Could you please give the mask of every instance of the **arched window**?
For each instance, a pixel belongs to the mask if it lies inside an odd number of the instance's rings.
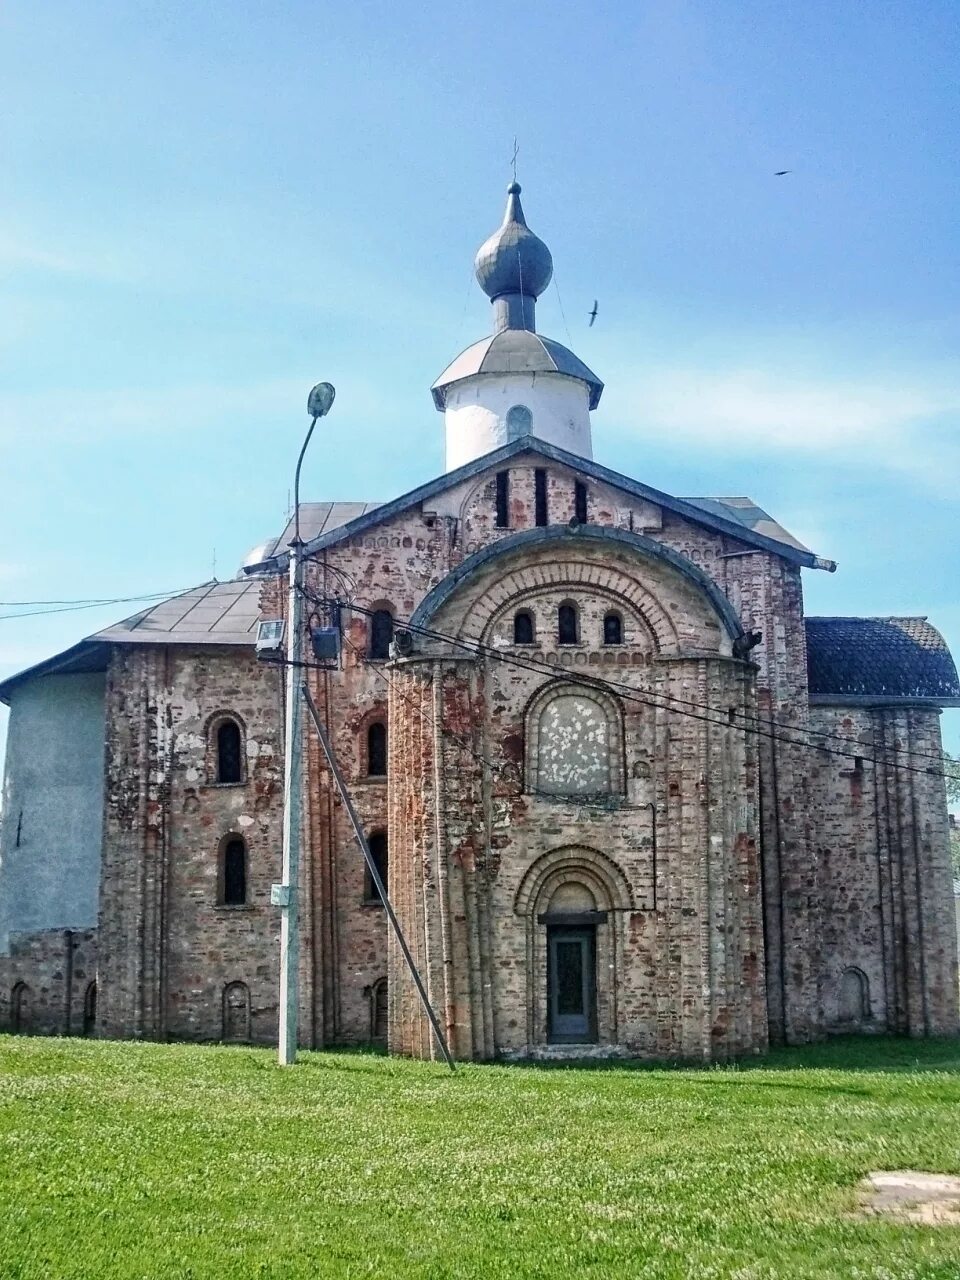
[[[542,795],[584,797],[623,794],[625,787],[623,753],[622,711],[615,699],[602,692],[558,683],[547,686],[534,697],[527,709],[525,731],[526,759],[526,787],[529,792]]]
[[[508,411],[506,416],[507,436],[508,442],[515,440],[532,433],[532,412],[526,405],[514,405]]]
[[[238,783],[242,781],[242,737],[240,727],[235,720],[225,719],[218,726],[216,732],[216,782],[221,783]]]
[[[97,999],[97,985],[94,980],[87,987],[84,999],[83,1034],[87,1038],[95,1033],[96,1023]]]
[[[578,643],[578,620],[576,607],[571,603],[560,604],[558,611],[558,644],[563,645],[573,645]]]
[[[368,838],[368,845],[378,872],[385,888],[389,891],[388,864],[388,846],[387,833],[383,831],[377,831],[370,834]],[[381,903],[381,898],[368,869],[365,874],[364,899],[367,903]]]
[[[603,625],[603,644],[608,645],[621,645],[623,641],[623,632],[622,617],[616,612],[612,611],[604,614]]]
[[[532,613],[527,610],[521,610],[514,616],[514,643],[520,645],[534,644],[534,623]]]
[[[235,981],[225,985],[223,992],[222,1040],[228,1042],[247,1042],[250,1038],[250,993],[247,984],[241,981]]]
[[[367,775],[371,777],[387,777],[387,725],[382,721],[375,721],[368,726],[367,733]]]
[[[388,1025],[388,993],[387,978],[383,977],[374,983],[370,991],[371,1007],[371,1039],[375,1044],[386,1045]]]
[[[10,1023],[12,1032],[19,1033],[24,1030],[29,1016],[29,1005],[30,989],[24,982],[20,981],[13,986],[11,994]]]
[[[238,837],[230,837],[224,844],[222,852],[221,887],[221,905],[234,906],[245,905],[247,900],[246,870],[247,852],[244,840]]]
[[[370,631],[368,651],[368,657],[372,659],[389,659],[389,652],[394,630],[394,621],[391,611],[385,608],[379,608],[372,613],[370,624]]]

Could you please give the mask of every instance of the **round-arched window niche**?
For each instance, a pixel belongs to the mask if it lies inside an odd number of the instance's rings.
[[[515,440],[532,433],[532,412],[526,405],[514,405],[508,411],[506,416],[507,438],[508,442]]]

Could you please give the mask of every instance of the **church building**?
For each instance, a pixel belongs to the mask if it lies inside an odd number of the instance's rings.
[[[835,570],[747,497],[677,498],[593,461],[591,418],[604,384],[571,350],[536,331],[536,303],[553,276],[549,248],[529,229],[513,182],[501,226],[478,250],[475,277],[492,304],[492,333],[461,352],[431,387],[446,439],[445,474],[387,503],[305,502],[299,516],[306,547],[305,652],[318,627],[339,631],[339,657],[304,669],[374,857],[454,1055],[464,1059],[617,1055],[654,1059],[720,1060],[841,1031],[957,1034],[959,976],[938,713],[960,705],[958,673],[941,637],[924,617],[805,617],[801,574]],[[124,1038],[275,1043],[278,1034],[280,913],[270,896],[281,875],[285,669],[256,651],[260,623],[284,620],[290,527],[254,551],[235,580],[207,583],[113,625],[0,685],[10,712],[0,851],[0,1030]],[[399,1054],[430,1057],[438,1051],[310,723],[305,717],[300,874],[300,1044],[310,1047],[380,1044]]]

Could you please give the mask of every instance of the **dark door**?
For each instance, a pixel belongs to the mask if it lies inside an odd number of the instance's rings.
[[[595,927],[568,928],[555,926],[548,929],[548,1039],[555,1043],[591,1043],[597,1040],[596,1024]]]

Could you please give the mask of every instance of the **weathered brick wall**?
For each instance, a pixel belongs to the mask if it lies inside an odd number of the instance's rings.
[[[830,1030],[872,1029],[914,1034],[955,1034],[958,1028],[956,942],[945,801],[936,763],[940,757],[939,715],[924,709],[816,707],[811,720],[823,749],[812,754],[811,785],[816,811],[815,850],[823,904],[823,1006],[826,1025]],[[859,1013],[848,997],[860,984],[864,998]]]
[[[441,609],[430,626],[447,635],[475,637],[508,659],[415,658],[397,663],[391,704],[391,756],[407,763],[390,778],[390,807],[397,909],[452,1044],[460,1056],[530,1053],[546,1048],[546,929],[539,923],[554,894],[573,884],[608,915],[597,931],[598,1045],[649,1057],[712,1057],[764,1047],[766,1038],[754,748],[741,726],[754,713],[752,672],[744,664],[717,656],[722,633],[716,616],[679,575],[651,559],[627,562],[573,541],[492,566]],[[542,795],[530,782],[531,714],[539,690],[555,687],[566,671],[600,674],[626,688],[608,694],[624,727],[614,744],[616,792],[605,802]],[[431,1037],[396,948],[391,949],[391,1048],[416,1055],[435,1052]],[[571,598],[580,607],[581,643],[558,646],[554,620],[558,603]],[[520,607],[536,614],[537,643],[512,647],[512,616]],[[613,605],[624,615],[624,645],[602,650],[602,618]],[[694,704],[724,708],[721,718],[676,715],[675,707]],[[510,660],[533,662],[534,670],[519,669]]]
[[[305,672],[367,832],[388,831],[391,889],[458,1054],[475,1057],[539,1047],[543,1039],[544,948],[532,921],[560,882],[564,852],[597,902],[609,897],[608,924],[598,928],[600,1041],[649,1056],[718,1056],[765,1044],[764,974],[771,1035],[798,1041],[815,1036],[834,1015],[836,970],[851,933],[826,928],[844,880],[841,849],[867,839],[868,815],[840,812],[845,799],[812,772],[805,731],[810,724],[799,569],[608,486],[587,481],[589,522],[641,534],[684,556],[717,584],[746,628],[763,632],[753,668],[730,659],[729,639],[708,596],[659,561],[572,537],[562,551],[524,555],[505,576],[500,562],[436,614],[431,625],[515,653],[508,625],[521,599],[538,617],[534,655],[550,669],[529,672],[451,648],[399,665],[368,660],[368,610],[387,606],[402,621],[468,556],[535,524],[534,469],[544,460],[532,457],[510,464],[509,528],[495,527],[495,475],[481,476],[319,553],[308,567],[309,616],[328,595],[348,596],[341,670]],[[101,1023],[105,1035],[212,1038],[245,1029],[255,1040],[276,1038],[278,913],[266,901],[280,870],[283,708],[282,669],[258,664],[250,650],[119,648],[108,679],[108,763],[100,937]],[[402,1052],[427,1053],[430,1041],[388,943],[384,911],[366,900],[363,860],[306,720],[301,915],[301,1043],[366,1043],[372,1035],[372,990],[391,971],[391,1044]],[[524,711],[539,686],[568,671],[625,683],[641,700],[623,700],[624,803],[608,810],[524,793]],[[925,936],[924,950],[884,980],[900,985],[898,1025],[951,1026],[946,928],[935,904],[903,872],[889,906],[891,936]],[[884,814],[898,811],[897,848],[918,848],[911,866],[940,867],[937,784],[899,771],[884,792]],[[219,788],[205,779],[211,716],[236,712],[244,727],[248,769],[241,786]],[[250,844],[249,906],[217,906],[217,849],[232,831]],[[562,528],[574,514],[574,470],[547,465],[548,522]],[[388,707],[389,779],[367,777],[366,726]],[[572,595],[580,606],[581,644],[561,648],[550,639],[557,605]],[[601,645],[602,613],[611,606],[624,616],[624,642],[615,653]],[[285,615],[285,582],[266,577],[260,601],[264,617]],[[703,723],[671,699],[734,711],[732,723]],[[862,923],[854,950],[873,989],[881,979]],[[928,722],[915,718],[883,730],[909,741],[933,741]],[[841,916],[867,873],[863,859],[850,867]],[[657,811],[657,870],[653,868],[650,802]],[[760,735],[742,730],[759,713]]]
[[[24,935],[12,935],[10,955],[0,957],[0,1030],[34,1034],[67,1035],[96,1034],[95,1020],[87,1015],[96,1012],[97,948],[97,930],[73,930],[55,929]]]
[[[750,552],[715,560],[720,582],[747,630],[760,631],[762,640],[749,656],[758,664],[759,772],[768,1006],[771,1039],[799,1043],[819,1035],[823,1028],[820,990],[822,910],[817,865],[810,836],[818,821],[808,790],[809,753],[808,740],[809,714],[802,590],[799,568],[777,558]]]
[[[279,877],[280,821],[282,802],[282,672],[257,663],[250,651],[224,648],[197,650],[145,647],[119,649],[111,663],[107,691],[108,756],[100,937],[101,1023],[103,1035],[198,1039],[222,1038],[226,995],[249,1004],[249,1036],[269,1042],[276,1035],[278,918],[269,901],[270,884]],[[242,726],[244,775],[240,784],[218,784],[213,769],[211,728],[225,712]],[[219,902],[219,859],[225,837],[240,836],[247,844],[247,904],[227,907]]]

